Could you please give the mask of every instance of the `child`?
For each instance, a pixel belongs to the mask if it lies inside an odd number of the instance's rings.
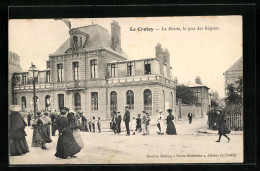
[[[95,118],[93,115],[92,128],[93,126],[93,133],[95,133],[95,121],[96,123]]]
[[[101,130],[101,124],[100,117],[98,117],[98,121],[97,124],[99,132],[100,134]]]
[[[92,121],[90,116],[89,123],[88,122],[89,126],[89,130],[91,133],[92,128],[91,130],[92,126]]]
[[[150,134],[149,130],[150,120],[149,115],[150,114],[146,113],[147,114],[146,125],[146,132],[148,136]]]
[[[136,120],[135,117],[132,117],[132,122],[131,120],[132,124],[133,134],[131,135],[135,135],[136,124]]]
[[[138,114],[138,118],[136,120],[136,132],[137,130],[140,134],[141,130],[141,114]]]

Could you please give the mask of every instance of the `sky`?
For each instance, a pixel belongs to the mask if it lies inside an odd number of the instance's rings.
[[[155,47],[159,42],[163,48],[167,48],[170,54],[170,60],[172,68],[173,77],[178,77],[178,83],[195,82],[195,77],[200,76],[202,83],[214,91],[218,91],[220,97],[224,97],[224,77],[223,73],[231,67],[243,54],[242,25],[242,16],[195,16],[193,17],[151,17],[129,18],[89,18],[67,19],[73,28],[94,24],[97,24],[107,29],[111,34],[111,22],[114,20],[118,22],[121,28],[121,47],[129,57],[131,59],[140,59],[150,57],[155,57]],[[20,56],[20,63],[23,70],[27,72],[32,62],[40,70],[46,69],[46,62],[49,58],[49,54],[53,54],[69,36],[69,28],[61,20],[47,19],[21,19],[17,20],[9,20],[9,50]],[[204,29],[212,26],[213,30]],[[170,31],[169,27],[173,27]]]

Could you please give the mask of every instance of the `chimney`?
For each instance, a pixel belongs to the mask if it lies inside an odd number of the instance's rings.
[[[178,84],[178,78],[176,77],[174,77],[174,83],[175,81],[177,86]]]
[[[202,84],[200,76],[196,76],[195,81],[196,84]]]
[[[164,52],[164,63],[168,64],[170,67],[170,55],[168,49],[165,49]]]
[[[117,23],[114,19],[113,22],[111,24],[111,43],[112,41],[111,48],[114,50],[119,52],[123,51],[121,49],[121,29],[118,23],[118,21]]]
[[[163,61],[164,63],[163,55],[163,51],[162,47],[160,43],[157,43],[156,47],[155,45],[155,53],[156,57],[159,61],[160,69],[160,74],[163,75]]]

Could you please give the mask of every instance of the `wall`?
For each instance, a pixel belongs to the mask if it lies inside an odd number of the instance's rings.
[[[181,105],[181,115],[179,114],[180,110],[179,105],[177,105],[176,108],[176,118],[179,120],[188,120],[187,114],[188,116],[188,114],[190,110],[193,115],[193,118],[201,118],[201,108],[200,106],[190,105]]]

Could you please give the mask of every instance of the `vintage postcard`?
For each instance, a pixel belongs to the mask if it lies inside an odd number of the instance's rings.
[[[9,147],[9,165],[48,164],[144,164],[161,163],[165,164],[180,163],[244,163],[243,136],[243,63],[242,16],[237,15],[229,16],[188,16],[120,18],[64,18],[42,19],[9,19],[9,26]]]

